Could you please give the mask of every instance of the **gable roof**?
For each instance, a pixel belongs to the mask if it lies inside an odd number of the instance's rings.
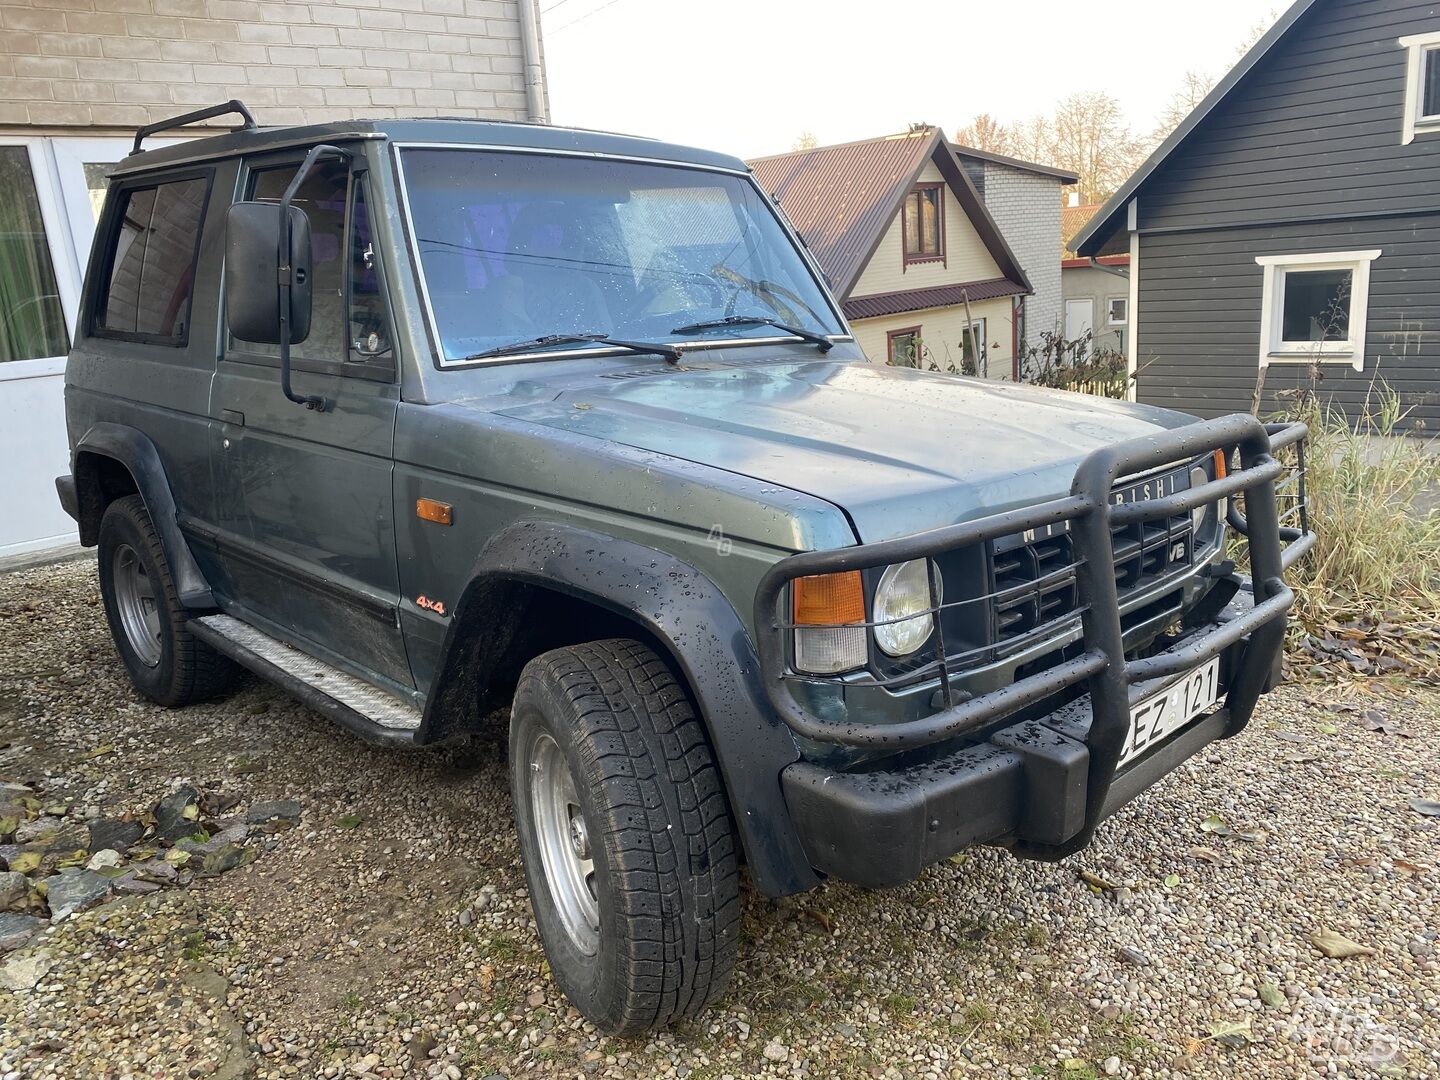
[[[928,127],[900,134],[755,159],[748,163],[757,181],[771,194],[805,242],[841,300],[847,299],[926,164],[933,161],[1005,278],[1019,286],[1018,292],[1031,292],[1029,282],[940,128]]]
[[[1061,218],[1061,240],[1064,257],[1071,257],[1073,253],[1072,239],[1076,236],[1101,208],[1099,203],[1062,207]]]
[[[1077,184],[1080,176],[1072,171],[1053,166],[1036,163],[989,151],[985,151],[960,144],[951,144],[958,157],[994,163],[1054,178],[1064,184]]]
[[[1073,238],[1070,246],[1078,255],[1087,256],[1095,254],[1123,222],[1127,205],[1138,193],[1141,187],[1202,122],[1215,110],[1285,35],[1319,0],[1297,0],[1235,65],[1215,87]]]

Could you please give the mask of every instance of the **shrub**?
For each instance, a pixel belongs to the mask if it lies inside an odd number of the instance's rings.
[[[1440,486],[1440,447],[1432,440],[1396,434],[1406,414],[1393,390],[1377,385],[1357,425],[1310,393],[1299,396],[1289,419],[1302,419],[1310,428],[1305,477],[1310,528],[1317,533],[1316,547],[1287,575],[1297,594],[1296,613],[1313,657],[1322,652],[1347,658],[1347,650],[1400,660],[1376,665],[1373,672],[1349,658],[1352,667],[1366,674],[1396,669],[1440,678]]]

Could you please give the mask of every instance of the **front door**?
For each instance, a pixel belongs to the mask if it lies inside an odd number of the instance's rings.
[[[1065,318],[1064,335],[1067,342],[1074,342],[1091,333],[1094,325],[1094,300],[1089,298],[1082,299],[1069,299],[1065,301]]]
[[[391,473],[398,385],[379,273],[374,263],[363,177],[342,163],[320,163],[301,187],[293,203],[310,217],[313,249],[311,327],[307,338],[291,348],[296,392],[324,396],[327,408],[315,412],[288,401],[281,392],[277,348],[228,338],[212,390],[220,499],[230,507],[216,520],[228,570],[225,603],[271,632],[363,676],[379,676],[401,690],[414,686],[399,626]],[[293,153],[249,161],[241,186],[248,199],[277,202],[299,163]]]

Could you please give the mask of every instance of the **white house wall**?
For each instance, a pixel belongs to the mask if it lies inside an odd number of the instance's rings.
[[[1035,291],[1026,300],[1026,337],[1031,345],[1038,345],[1042,331],[1057,332],[1063,324],[1060,238],[1061,220],[1061,184],[1057,178],[992,162],[985,162],[983,200]]]
[[[924,350],[942,371],[953,365],[958,371],[963,353],[962,341],[965,330],[964,306],[950,306],[855,321],[851,324],[857,340],[871,361],[882,364],[887,362],[887,333],[920,326]],[[990,378],[1010,379],[1012,371],[1012,311],[1010,298],[972,303],[971,312],[975,320],[985,319],[988,348],[988,365]]]
[[[947,185],[944,189],[945,260],[906,265],[904,261],[903,232],[903,210],[899,211],[850,293],[851,298],[1003,277],[1002,273],[976,232],[967,215]],[[918,176],[918,183],[944,182],[940,171],[931,163]]]

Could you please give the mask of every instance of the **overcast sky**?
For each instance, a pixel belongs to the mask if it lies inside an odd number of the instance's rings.
[[[913,120],[938,124],[951,133],[981,111],[1010,122],[1049,110],[1055,101],[1076,90],[1103,90],[1121,100],[1137,130],[1148,131],[1187,68],[1219,75],[1235,61],[1238,43],[1283,0],[1209,0],[1198,6],[1167,0],[1094,0],[1086,4],[1044,0],[539,0],[554,122],[658,137],[749,157],[788,150],[799,133],[809,130],[824,144],[901,131]]]

